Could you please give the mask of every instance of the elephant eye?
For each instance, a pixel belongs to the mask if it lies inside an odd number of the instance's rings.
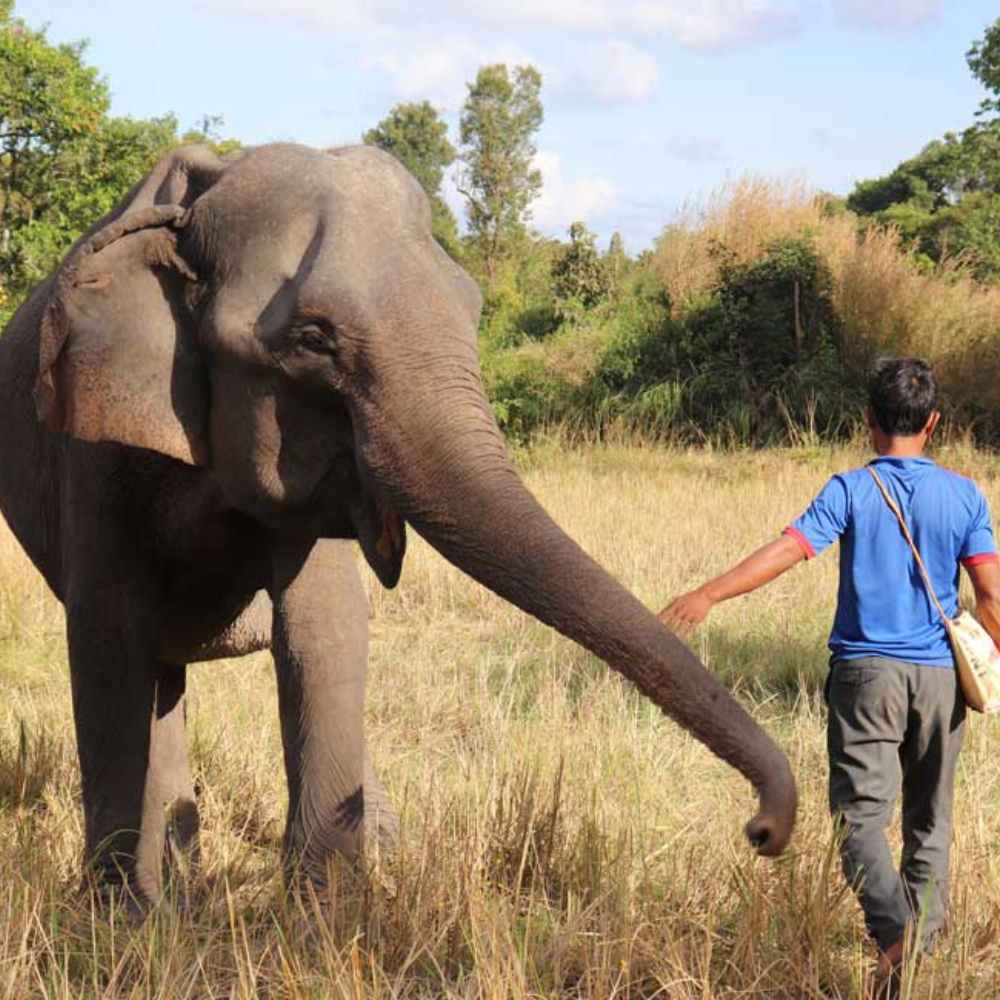
[[[298,344],[309,350],[320,352],[328,352],[332,349],[331,337],[318,324],[306,324],[295,328],[296,340]]]

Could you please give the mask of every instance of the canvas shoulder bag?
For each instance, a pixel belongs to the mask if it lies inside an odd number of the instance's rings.
[[[963,611],[953,620],[946,614],[937,597],[924,562],[915,544],[899,506],[888,492],[874,467],[869,465],[867,469],[889,507],[896,517],[905,538],[912,552],[927,591],[944,625],[952,647],[961,688],[968,706],[975,711],[989,713],[1000,711],[1000,654],[990,636],[980,623],[967,611]]]

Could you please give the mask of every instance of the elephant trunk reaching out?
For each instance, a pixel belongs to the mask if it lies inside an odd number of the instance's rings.
[[[481,388],[476,360],[471,352],[445,373],[437,362],[434,383],[419,387],[410,382],[406,394],[382,389],[379,406],[355,411],[357,457],[383,488],[385,503],[407,519],[444,557],[491,590],[590,650],[637,686],[667,714],[750,780],[760,796],[760,811],[747,825],[746,834],[761,855],[779,855],[791,836],[796,810],[795,782],[784,754],[686,647],[555,524],[522,483],[511,465]],[[386,400],[406,399],[405,408],[386,407]],[[422,454],[422,462],[402,461],[401,455]]]
[[[87,867],[112,888],[120,882],[144,904],[160,898],[163,852],[172,832],[183,849],[195,849],[198,822],[185,745],[183,702],[187,664],[212,656],[241,655],[269,644],[274,655],[289,798],[284,851],[287,870],[323,886],[332,855],[358,856],[368,831],[391,837],[395,821],[369,761],[362,712],[367,658],[367,607],[350,540],[356,538],[382,585],[393,587],[401,575],[407,521],[450,561],[495,592],[596,653],[755,785],[762,805],[746,832],[761,854],[778,854],[795,823],[795,785],[785,756],[678,640],[562,533],[519,482],[482,390],[476,350],[481,297],[477,286],[432,239],[430,206],[419,184],[390,156],[368,147],[324,151],[277,143],[221,159],[198,146],[169,153],[76,247],[18,311],[0,342],[0,509],[66,609],[74,710],[82,781]]]

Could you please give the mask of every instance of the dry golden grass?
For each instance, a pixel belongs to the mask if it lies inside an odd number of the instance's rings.
[[[722,245],[731,253],[735,262],[746,263],[759,257],[768,244],[780,238],[799,235],[804,231],[817,230],[823,223],[821,208],[813,193],[803,181],[781,180],[747,175],[711,193],[703,203],[688,202],[674,222],[666,227],[657,242],[654,265],[666,288],[673,303],[683,305],[704,295],[714,284],[718,275],[718,260],[712,248]]]
[[[372,590],[373,636],[368,723],[374,758],[404,820],[400,848],[365,884],[340,871],[335,904],[320,918],[307,900],[288,899],[276,873],[284,794],[274,687],[269,657],[192,667],[189,728],[203,820],[203,866],[141,927],[96,909],[76,891],[82,831],[60,611],[6,532],[0,536],[0,998],[592,997],[744,998],[857,997],[870,958],[856,905],[842,884],[826,814],[822,682],[836,571],[834,554],[797,569],[762,593],[720,608],[695,647],[787,749],[800,780],[802,806],[793,850],[777,863],[753,858],[739,831],[755,805],[747,784],[591,657],[467,580],[414,538],[398,591]],[[806,450],[728,455],[619,446],[568,452],[553,445],[538,448],[524,461],[526,480],[558,520],[652,608],[769,538],[798,512],[831,471],[859,460],[859,453]],[[953,932],[938,956],[919,967],[907,986],[911,998],[1000,996],[1000,774],[995,764],[999,725],[977,717],[971,724],[957,799]],[[1000,491],[997,466],[970,451],[951,463],[975,466],[997,510]]]
[[[1000,286],[979,285],[964,270],[960,261],[950,259],[932,271],[917,266],[914,249],[903,244],[897,231],[873,227],[860,230],[861,220],[847,213],[833,214],[824,211],[823,199],[802,182],[745,177],[712,194],[703,205],[689,205],[659,239],[653,263],[676,306],[700,302],[717,281],[720,258],[712,250],[721,243],[741,264],[758,260],[768,244],[783,238],[811,235],[832,273],[834,308],[842,324],[842,360],[859,371],[877,354],[922,356],[932,362],[944,395],[968,416],[1000,408],[1000,382],[994,377],[1000,357]]]

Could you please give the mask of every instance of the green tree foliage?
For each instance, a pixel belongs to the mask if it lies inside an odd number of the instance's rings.
[[[1000,207],[1000,132],[991,124],[974,125],[960,135],[949,133],[943,139],[931,142],[917,156],[905,161],[885,177],[859,182],[847,201],[847,207],[863,216],[871,216],[881,223],[897,226],[905,239],[916,243],[924,259],[931,265],[950,257],[962,257],[980,279],[989,281],[1000,280],[1000,235],[994,226]]]
[[[14,16],[12,0],[0,0],[0,328],[33,285],[48,274],[77,235],[109,211],[166,150],[178,144],[177,121],[171,114],[148,120],[108,117],[109,90],[95,68],[84,64],[85,43],[54,45],[47,40],[45,29],[33,29]],[[205,141],[224,154],[239,144],[221,139],[216,131],[223,121],[218,116],[204,116],[200,128],[187,133],[182,141]]]
[[[550,421],[587,428],[589,434],[615,423],[650,436],[681,436],[702,441],[706,436],[743,444],[785,440],[803,426],[831,435],[845,432],[859,405],[859,378],[840,361],[840,325],[834,307],[831,273],[808,233],[776,239],[751,261],[741,261],[721,243],[713,251],[718,278],[705,300],[675,309],[652,267],[639,263],[629,271],[614,306],[596,327],[565,325],[547,338],[544,345],[526,344],[514,349],[485,352],[484,375],[499,420],[509,434],[523,440]]]
[[[783,384],[792,369],[814,359],[836,344],[836,326],[832,301],[832,277],[808,236],[778,239],[768,246],[760,259],[745,263],[735,263],[726,248],[720,245],[716,252],[721,259],[718,286],[720,348],[729,353],[746,384],[759,387]]]
[[[982,281],[1000,281],[1000,230],[996,229],[1000,211],[1000,118],[985,118],[960,133],[949,132],[941,139],[930,142],[920,153],[898,165],[889,175],[859,182],[847,200],[847,207],[860,215],[872,217],[881,223],[896,226],[907,240],[916,243],[926,264],[933,265],[949,257],[963,259]],[[992,95],[980,103],[979,117],[1000,111],[1000,22],[999,18],[967,52],[967,61],[974,75]]]
[[[418,180],[430,199],[432,212],[432,227],[435,237],[445,250],[454,257],[458,256],[460,246],[456,218],[439,193],[445,171],[456,160],[457,153],[447,136],[447,125],[428,101],[416,103],[401,103],[394,106],[386,117],[361,137],[364,143],[377,146],[393,154]]]
[[[992,112],[1000,112],[1000,17],[986,30],[982,39],[975,41],[966,54],[967,62],[974,76],[992,96],[985,99],[980,106],[979,114],[988,114]]]
[[[567,318],[593,308],[607,298],[610,290],[610,284],[608,272],[596,248],[596,239],[582,221],[573,222],[569,231],[570,241],[554,264],[552,271],[554,292],[560,316]]]
[[[128,118],[106,119],[87,140],[72,143],[36,164],[39,174],[37,189],[28,193],[27,177],[23,177],[18,195],[27,212],[12,226],[11,238],[4,261],[12,289],[19,297],[50,272],[69,244],[92,223],[112,209],[119,199],[150,167],[163,152],[176,143],[176,123],[172,116],[145,121]]]
[[[630,262],[624,247],[624,242],[620,233],[615,231],[610,238],[608,249],[603,260],[606,273],[608,278],[611,295],[617,295],[621,288],[630,270]]]
[[[552,270],[564,246],[557,240],[540,237],[525,230],[513,236],[507,253],[498,263],[493,286],[485,300],[481,328],[483,343],[487,348],[510,347],[529,341],[541,340],[553,332],[560,322],[552,285]],[[481,275],[485,271],[475,256],[475,246],[469,246],[462,260]]]
[[[710,298],[675,317],[652,271],[640,271],[631,287],[631,308],[640,319],[611,339],[591,391],[591,407],[649,424],[652,414],[676,431],[678,425],[734,435],[742,443],[783,439],[791,427],[815,425],[835,434],[856,409],[856,385],[839,360],[839,326],[833,303],[832,275],[808,234],[775,239],[751,261],[741,261],[723,244],[715,242],[712,252],[719,274]]]
[[[534,137],[543,120],[543,109],[540,97],[542,78],[533,66],[518,66],[511,75],[504,63],[481,67],[474,82],[470,84],[460,120],[461,164],[457,186],[467,200],[470,240],[485,274],[488,298],[495,288],[501,262],[522,233],[530,216],[530,206],[539,193],[542,184],[541,173],[532,165],[536,151]]]
[[[94,69],[82,64],[83,43],[53,46],[47,41],[44,30],[33,30],[14,16],[9,0],[0,9],[0,268],[4,276],[5,298],[16,296],[31,269],[20,240],[24,230],[39,221],[46,205],[54,201],[53,188],[72,171],[72,160],[78,160],[81,146],[100,135],[109,102],[107,88]]]

